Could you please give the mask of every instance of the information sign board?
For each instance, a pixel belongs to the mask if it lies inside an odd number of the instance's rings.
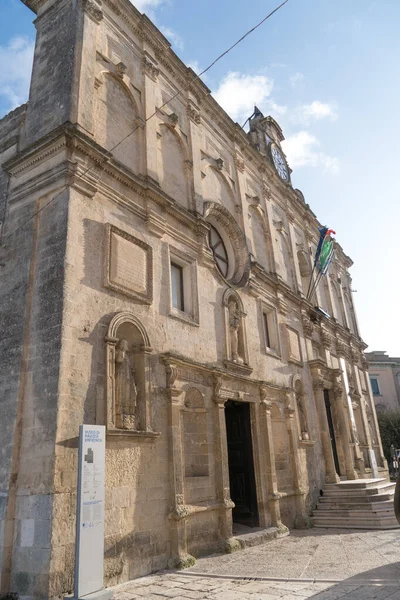
[[[105,426],[81,425],[79,435],[79,455],[77,509],[76,538],[75,567],[75,597],[80,598],[103,591],[104,583],[104,509],[105,487]]]

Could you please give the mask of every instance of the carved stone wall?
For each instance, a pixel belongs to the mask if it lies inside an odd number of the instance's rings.
[[[314,506],[316,491],[336,479],[330,458],[322,389],[333,389],[342,356],[352,356],[360,371],[360,410],[365,432],[364,456],[376,455],[380,475],[386,473],[365,366],[357,356],[365,346],[341,315],[346,272],[352,262],[337,245],[335,272],[328,292],[336,320],[326,319],[326,333],[299,290],[298,245],[308,252],[318,242],[318,222],[299,191],[280,180],[266,152],[258,153],[248,137],[216,104],[200,80],[190,85],[192,73],[178,60],[158,30],[125,2],[76,2],[24,0],[26,5],[41,12],[36,22],[37,41],[29,103],[0,122],[0,196],[7,199],[0,215],[8,242],[1,246],[1,307],[0,390],[4,408],[0,439],[3,460],[0,465],[0,553],[3,559],[1,593],[17,592],[26,597],[61,597],[72,589],[77,469],[77,437],[80,423],[104,424],[107,428],[106,464],[105,582],[107,586],[193,559],[197,554],[234,547],[224,404],[228,400],[249,403],[257,502],[261,527],[282,527],[282,513],[304,517]],[[178,315],[171,310],[171,259],[182,257],[183,294],[191,293],[191,315]],[[218,271],[207,241],[210,224],[223,231],[232,271],[224,278]],[[350,411],[340,403],[335,425],[342,430],[340,458],[348,473],[356,472],[349,441]],[[272,310],[278,351],[267,353],[265,324],[260,317],[260,305]],[[308,400],[303,416],[291,377],[301,378],[299,397]],[[279,133],[279,126],[268,120],[268,128]],[[180,89],[180,97],[161,108]],[[313,343],[321,351],[312,358]],[[37,560],[44,574],[37,578]]]

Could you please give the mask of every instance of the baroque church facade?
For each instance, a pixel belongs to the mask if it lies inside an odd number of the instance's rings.
[[[36,15],[37,35],[29,102],[0,120],[1,317],[0,394],[2,410],[0,482],[0,539],[1,591],[17,591],[25,597],[55,597],[72,591],[77,477],[77,436],[80,423],[106,425],[105,584],[111,585],[169,566],[186,566],[205,553],[236,549],[235,524],[268,529],[281,536],[289,528],[310,526],[310,516],[326,483],[387,475],[364,354],[354,310],[349,272],[352,262],[339,245],[329,272],[319,287],[314,305],[306,300],[320,223],[292,182],[282,147],[283,133],[275,120],[256,111],[247,134],[213,99],[207,87],[179,60],[160,31],[127,0],[22,0]]]

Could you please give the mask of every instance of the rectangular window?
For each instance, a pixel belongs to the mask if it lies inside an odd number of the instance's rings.
[[[279,344],[278,329],[275,309],[269,308],[264,305],[262,308],[262,316],[264,336],[264,341],[267,352],[272,352],[279,355]]]
[[[370,376],[371,387],[372,389],[373,395],[381,395],[380,391],[377,377]]]
[[[171,262],[171,282],[172,302],[172,306],[180,311],[184,312],[184,296],[183,273],[183,268],[175,263]]]
[[[272,348],[270,334],[269,329],[268,318],[268,314],[264,312],[263,315],[264,326],[265,334],[266,347],[268,348]]]
[[[169,297],[168,301],[169,307],[169,316],[193,325],[198,326],[199,322],[198,290],[197,281],[197,262],[195,257],[190,256],[190,254],[172,247],[165,244],[164,246],[167,257],[167,263],[169,270]]]

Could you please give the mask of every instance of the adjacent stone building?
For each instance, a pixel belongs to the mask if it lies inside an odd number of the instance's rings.
[[[1,592],[16,591],[25,597],[56,597],[73,590],[78,427],[82,423],[107,425],[105,574],[107,586],[168,566],[188,564],[197,556],[220,549],[235,549],[232,523],[276,529],[306,526],[324,483],[387,474],[351,292],[350,259],[338,245],[330,272],[318,289],[316,302],[330,317],[324,317],[305,299],[320,225],[299,190],[293,189],[281,143],[284,135],[275,120],[255,111],[248,134],[232,121],[211,96],[207,87],[181,62],[159,30],[127,0],[23,0],[36,14],[37,37],[29,102],[0,120],[1,317],[0,362],[0,395],[2,422],[0,433],[0,530]]]
[[[389,357],[385,351],[372,351],[365,354],[369,364],[370,372],[369,376],[375,405],[377,411],[394,410],[400,410],[400,357]]]

